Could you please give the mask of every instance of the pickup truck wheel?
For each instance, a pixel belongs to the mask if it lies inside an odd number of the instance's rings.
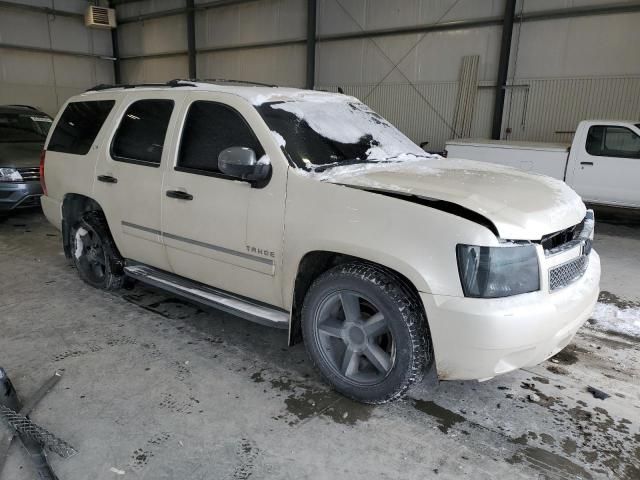
[[[106,290],[114,290],[120,288],[123,284],[125,277],[122,271],[122,258],[119,254],[110,233],[104,216],[99,212],[86,212],[81,219],[71,228],[70,236],[72,257],[80,277],[87,283],[94,287]]]
[[[423,310],[419,301],[400,281],[382,268],[366,264],[354,263],[335,267],[322,275],[312,285],[305,299],[302,314],[302,327],[306,348],[312,360],[323,376],[339,392],[355,400],[367,403],[383,403],[399,397],[416,381],[422,377],[428,360],[428,341]]]

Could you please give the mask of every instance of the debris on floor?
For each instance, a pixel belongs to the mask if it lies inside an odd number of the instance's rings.
[[[605,400],[605,399],[610,397],[611,396],[603,391],[591,386],[587,386],[587,391],[593,395],[593,397],[601,400]]]
[[[39,388],[31,398],[23,405],[19,399],[15,389],[5,370],[0,367],[0,415],[15,432],[29,456],[40,480],[54,480],[58,479],[48,462],[45,449],[55,453],[63,458],[67,458],[78,453],[71,445],[34,423],[27,417],[40,400],[61,380],[62,373],[57,372]],[[15,436],[11,434],[5,438],[0,438],[0,475],[8,457],[9,451]]]
[[[534,393],[530,393],[532,394],[528,394],[527,397],[530,402],[532,402],[536,403],[540,401],[540,397],[536,394]]]

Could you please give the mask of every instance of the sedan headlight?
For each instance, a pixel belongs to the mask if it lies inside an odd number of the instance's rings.
[[[459,272],[465,297],[486,298],[494,298],[503,297],[536,291],[540,289],[540,281],[538,260],[535,245],[524,245],[493,247],[472,246],[459,244],[457,248],[457,259]]]
[[[22,181],[23,179],[21,175],[16,168],[0,168],[0,182],[13,182]]]

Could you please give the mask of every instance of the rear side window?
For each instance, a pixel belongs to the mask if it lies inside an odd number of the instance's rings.
[[[115,160],[133,163],[138,163],[153,166],[159,166],[162,154],[166,133],[174,105],[173,100],[163,99],[155,99],[151,100],[140,100],[130,104],[123,117],[113,140],[111,154]]]
[[[178,159],[178,170],[192,170],[204,173],[220,173],[218,166],[218,155],[224,150],[231,147],[245,147],[253,149],[258,159],[264,155],[264,150],[253,132],[243,117],[235,110],[223,104],[207,101],[197,101],[192,103],[187,114]]]
[[[88,153],[106,118],[115,104],[115,100],[73,102],[68,104],[58,122],[49,142],[47,150],[64,153],[80,155],[84,155]]]
[[[587,152],[591,155],[598,156],[614,157],[633,158],[640,158],[640,137],[631,130],[625,127],[615,126],[591,126],[588,132],[586,147]]]

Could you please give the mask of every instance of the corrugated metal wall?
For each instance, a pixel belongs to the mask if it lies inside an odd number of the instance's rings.
[[[514,29],[509,85],[507,90],[501,137],[516,140],[569,142],[579,120],[599,118],[640,121],[640,50],[630,45],[640,45],[640,12],[581,17],[517,24]],[[534,2],[527,0],[524,4],[524,13],[545,8],[550,2]]]
[[[397,34],[367,38],[329,40],[326,36],[429,24],[499,18],[503,14],[504,0],[318,0],[316,63],[316,87],[335,91],[339,87],[369,103],[416,141],[430,141],[430,149],[439,150],[452,135],[463,57],[478,56],[478,88],[473,111],[465,111],[472,119],[470,135],[489,136],[501,31],[500,24],[427,33]],[[640,13],[623,13],[526,22],[515,25],[502,135],[513,139],[564,140],[569,137],[555,132],[572,130],[580,119],[588,117],[640,118],[640,49]],[[212,0],[197,0],[195,16],[198,78],[233,78],[297,86],[305,84],[307,0],[258,0],[211,7]],[[47,49],[67,50],[87,55],[111,56],[110,32],[85,29],[81,19],[0,7],[0,44],[26,45],[39,51],[0,48],[0,102],[34,103],[53,113],[68,96],[94,84],[113,82],[112,61],[89,56],[76,56],[46,53]],[[188,77],[187,36],[186,0],[140,0],[117,5],[118,18],[129,20],[118,27],[122,77],[124,82],[149,82]],[[515,11],[526,14],[562,8],[573,9],[588,5],[620,4],[620,0],[519,0]],[[33,0],[13,0],[82,13],[87,5],[85,0]],[[145,15],[172,10],[172,14],[145,20]],[[267,47],[261,43],[277,43]]]
[[[13,7],[5,2],[0,5],[0,104],[27,104],[36,106],[51,114],[55,114],[60,106],[67,98],[96,84],[113,82],[113,61],[99,58],[112,56],[110,31],[86,29],[82,18],[78,15],[70,17]],[[33,0],[20,3],[52,8],[82,15],[88,3],[83,0],[56,0],[54,5],[54,0]],[[66,54],[48,52],[50,50],[70,52]]]
[[[306,53],[304,44],[225,50],[218,50],[223,48],[293,40],[304,40],[306,35],[306,0],[264,0],[263,1],[234,5],[222,8],[210,9],[196,12],[196,47],[199,51],[197,58],[197,73],[200,78],[222,78],[243,79],[289,86],[304,86]]]
[[[362,100],[386,118],[417,143],[429,141],[429,149],[441,149],[441,139],[446,139],[454,137],[453,120],[458,92],[458,82],[440,82],[442,83],[398,84],[383,84],[375,88],[377,84],[353,85],[345,85],[341,87],[345,94],[351,95]],[[328,91],[337,91],[337,86],[327,86]]]
[[[507,95],[507,114],[503,123],[505,129],[510,126],[511,134],[504,133],[505,139],[570,142],[577,123],[581,119],[596,118],[640,121],[640,77],[608,77],[604,78],[533,79],[519,79],[518,83],[524,86],[511,90]]]
[[[163,82],[175,78],[187,78],[188,72],[186,14],[178,14],[169,16],[136,22],[119,24],[117,31],[121,62],[121,74],[123,83]],[[146,0],[120,4],[117,7],[118,18],[138,17],[155,12],[185,8],[185,0]],[[157,57],[141,58],[150,55],[158,55]]]
[[[304,41],[306,33],[306,0],[262,0],[195,11],[195,22],[198,78],[220,78],[243,79],[289,86],[304,86],[306,55]],[[186,14],[179,14],[170,16],[123,24],[119,28],[120,53],[123,58],[123,80],[127,82],[164,81],[174,78],[188,78]],[[121,5],[117,7],[118,17],[129,18],[154,12],[186,7],[184,0],[155,0]],[[253,44],[296,40],[299,44],[250,48]],[[151,55],[155,58],[139,58],[143,55]],[[198,5],[206,2],[201,0],[194,2]]]
[[[640,50],[634,46],[640,44],[640,13],[625,13],[525,22],[514,27],[509,78],[503,122],[503,138],[549,141],[569,141],[572,135],[555,133],[574,130],[577,123],[584,118],[616,118],[640,120]],[[320,43],[318,47],[318,87],[334,91],[340,87],[367,102],[397,125],[416,142],[430,140],[429,149],[440,150],[453,134],[454,115],[462,58],[468,55],[480,55],[478,88],[470,136],[490,138],[501,26],[489,26],[417,35],[407,35]],[[323,0],[320,18],[320,30],[327,33],[388,28],[434,22],[454,1],[349,1]],[[503,15],[503,1],[459,1],[441,21],[468,20]],[[519,0],[516,11],[524,14],[552,9],[611,4],[620,2],[576,0]],[[374,95],[369,95],[372,84],[386,78]],[[428,100],[421,99],[407,83],[411,81]],[[411,49],[410,53],[386,79],[393,66]],[[436,115],[429,103],[438,110]]]

